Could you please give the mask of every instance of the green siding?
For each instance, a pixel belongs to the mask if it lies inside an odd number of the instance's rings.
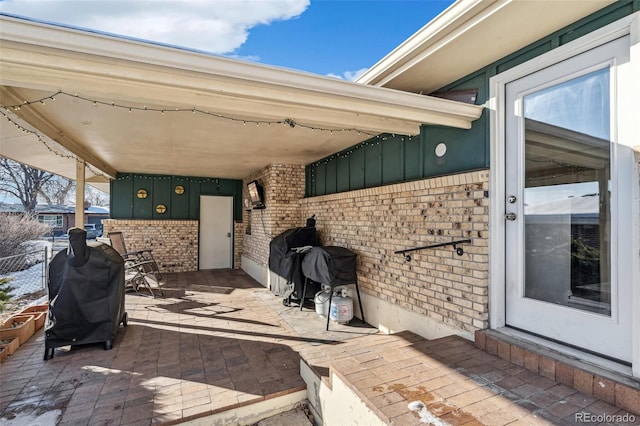
[[[477,126],[468,131],[443,127],[425,126],[423,130],[425,137],[425,146],[424,160],[425,168],[428,172],[425,177],[429,177],[456,173],[488,167],[488,159],[485,152],[484,133],[484,126]],[[436,157],[435,148],[439,143],[443,143],[447,146],[446,154],[442,157]],[[482,123],[486,124],[487,120],[483,116]]]
[[[553,40],[546,40],[536,45],[533,45],[520,51],[515,55],[510,56],[509,58],[496,65],[496,73],[500,73],[536,57],[551,50],[554,46]],[[486,95],[482,97],[485,99]]]
[[[306,167],[305,170],[305,194],[309,194],[312,193],[314,186],[314,176],[310,167]]]
[[[171,182],[170,196],[171,196],[170,204],[171,208],[171,217],[174,219],[189,219],[189,195],[191,190],[188,179],[179,177],[172,177]],[[185,190],[183,194],[177,194],[174,189],[178,186],[182,186]]]
[[[111,182],[111,217],[115,219],[199,219],[200,195],[225,195],[234,197],[234,220],[242,221],[242,199],[243,185],[241,180],[196,177],[130,174],[119,174],[116,179]],[[139,189],[145,189],[148,194],[147,199],[140,199],[135,195]],[[156,213],[157,204],[163,204],[168,208],[164,214]],[[182,185],[185,189],[184,194],[176,194],[175,189],[176,185]]]
[[[307,196],[313,196],[364,188],[399,182],[488,168],[490,164],[489,151],[489,114],[486,109],[480,118],[472,123],[471,129],[467,130],[428,125],[422,126],[420,136],[380,135],[312,164],[307,165],[307,177],[316,177],[306,184]],[[640,0],[627,0],[617,2],[534,43],[436,91],[441,92],[460,90],[478,90],[476,105],[485,104],[489,98],[489,79],[495,75],[550,51],[555,48],[640,10]],[[434,149],[440,142],[447,145],[446,155],[441,158],[435,156]],[[338,167],[327,168],[327,163],[341,157]],[[344,157],[349,159],[348,175],[344,165]]]
[[[422,177],[423,173],[422,150],[422,138],[413,138],[409,140],[404,141],[404,167],[405,173],[404,180],[408,181],[418,179]]]
[[[243,217],[243,198],[242,200],[243,192],[243,182],[239,180],[235,180],[234,183],[233,193],[234,195],[233,209],[234,213],[234,219],[242,221]]]
[[[337,158],[337,184],[336,191],[341,192],[348,191],[350,183],[350,161],[348,156],[344,156]]]
[[[110,191],[110,210],[112,218],[132,218],[132,206],[134,193],[133,192],[133,183],[131,179],[124,180],[124,179],[111,180]]]
[[[326,183],[325,179],[326,173],[326,161],[325,163],[321,163],[317,165],[316,171],[315,175],[316,195],[322,195],[326,194]]]
[[[228,195],[229,194],[233,194],[236,189],[236,186],[238,181],[236,180],[223,179],[219,179],[219,193],[222,194]]]
[[[154,190],[153,197],[152,219],[159,219],[172,218],[172,210],[171,195],[172,189],[171,182],[171,178],[166,178],[162,179],[153,179],[153,186]],[[163,214],[156,212],[156,207],[163,204],[166,208],[166,210]]]
[[[308,194],[319,195],[341,192],[403,181],[409,179],[416,179],[420,177],[423,167],[420,155],[422,148],[419,137],[410,137],[398,135],[380,135],[342,152],[306,167],[306,186]]]
[[[404,179],[404,168],[403,145],[402,138],[399,136],[394,136],[384,143],[380,145],[381,149],[382,171],[382,183],[385,184],[400,182]]]
[[[371,187],[380,186],[382,182],[381,158],[380,145],[379,143],[374,143],[369,145],[365,146],[365,187]]]
[[[201,187],[201,183],[198,179],[194,181],[190,181],[190,192],[188,196],[189,219],[199,219],[200,198],[200,194],[202,193]]]
[[[615,21],[631,14],[640,9],[639,2],[636,0],[634,1],[620,1],[605,10],[605,13],[597,13],[592,15],[591,19],[587,18],[576,25],[571,27],[569,31],[565,31],[559,35],[560,44],[565,44]]]
[[[365,161],[364,150],[361,146],[353,150],[348,157],[350,166],[349,175],[349,190],[360,189],[365,187]]]
[[[423,158],[424,164],[423,177],[431,177],[485,168],[489,167],[488,147],[489,129],[489,112],[485,110],[480,118],[473,122],[471,129],[466,130],[448,127],[427,125],[422,127]],[[445,91],[452,90],[478,90],[477,103],[483,103],[489,96],[488,73],[485,69],[471,75],[462,80],[453,88],[446,88]],[[443,142],[447,148],[446,154],[442,157],[436,157],[434,147]]]
[[[154,194],[153,187],[153,180],[146,176],[135,176],[133,179],[133,211],[132,218],[139,219],[150,219],[153,215],[153,198]],[[136,192],[143,189],[147,191],[147,198],[137,198]]]
[[[212,180],[208,180],[201,182],[200,193],[200,195],[218,195],[221,193],[220,189],[220,185],[219,180],[216,179]]]
[[[333,193],[337,192],[337,159],[335,158],[327,162],[326,166],[325,185],[325,193]]]

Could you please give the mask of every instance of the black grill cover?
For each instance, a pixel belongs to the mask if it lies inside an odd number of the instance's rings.
[[[343,247],[335,246],[325,246],[323,247],[313,247],[305,256],[302,262],[302,270],[304,275],[310,279],[323,284],[329,285],[333,287],[342,285],[353,284],[357,282],[356,265],[356,258],[357,254],[350,250]]]
[[[300,267],[300,264],[303,256],[290,249],[300,247],[317,245],[317,236],[315,227],[301,227],[288,229],[272,239],[270,243],[269,265],[269,269],[290,282],[300,286],[304,284],[304,276]]]
[[[45,348],[111,341],[114,337],[125,314],[124,307],[124,260],[111,246],[100,243],[93,243],[89,246],[86,241],[86,231],[76,228],[69,230],[70,253],[62,251],[55,255],[49,266],[49,312],[45,335]]]

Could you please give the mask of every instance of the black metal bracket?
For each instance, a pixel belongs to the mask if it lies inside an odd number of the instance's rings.
[[[439,243],[431,245],[402,250],[396,251],[393,253],[405,255],[405,260],[409,263],[412,259],[411,255],[405,254],[407,253],[420,250],[426,249],[430,249],[452,245],[457,255],[461,256],[465,253],[461,247],[456,246],[460,244],[471,243],[471,239],[465,239],[461,240],[449,242]]]

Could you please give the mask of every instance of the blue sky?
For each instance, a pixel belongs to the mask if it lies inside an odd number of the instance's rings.
[[[344,77],[346,73],[354,73],[370,67],[404,41],[452,3],[451,1],[428,0],[388,1],[360,1],[350,0],[344,1],[312,0],[310,5],[299,18],[276,23],[268,26],[259,26],[253,29],[246,43],[236,51],[241,56],[258,55],[263,63],[288,67],[324,75],[332,74]]]
[[[350,79],[374,64],[451,4],[450,0],[170,0],[1,0],[0,7],[2,12],[182,46],[252,61],[315,73]]]

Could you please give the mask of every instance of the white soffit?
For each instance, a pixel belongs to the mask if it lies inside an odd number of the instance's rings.
[[[532,0],[459,0],[400,45],[356,80],[360,83],[419,93],[430,93],[510,54],[614,2],[614,0],[569,1],[563,0],[536,1]]]

